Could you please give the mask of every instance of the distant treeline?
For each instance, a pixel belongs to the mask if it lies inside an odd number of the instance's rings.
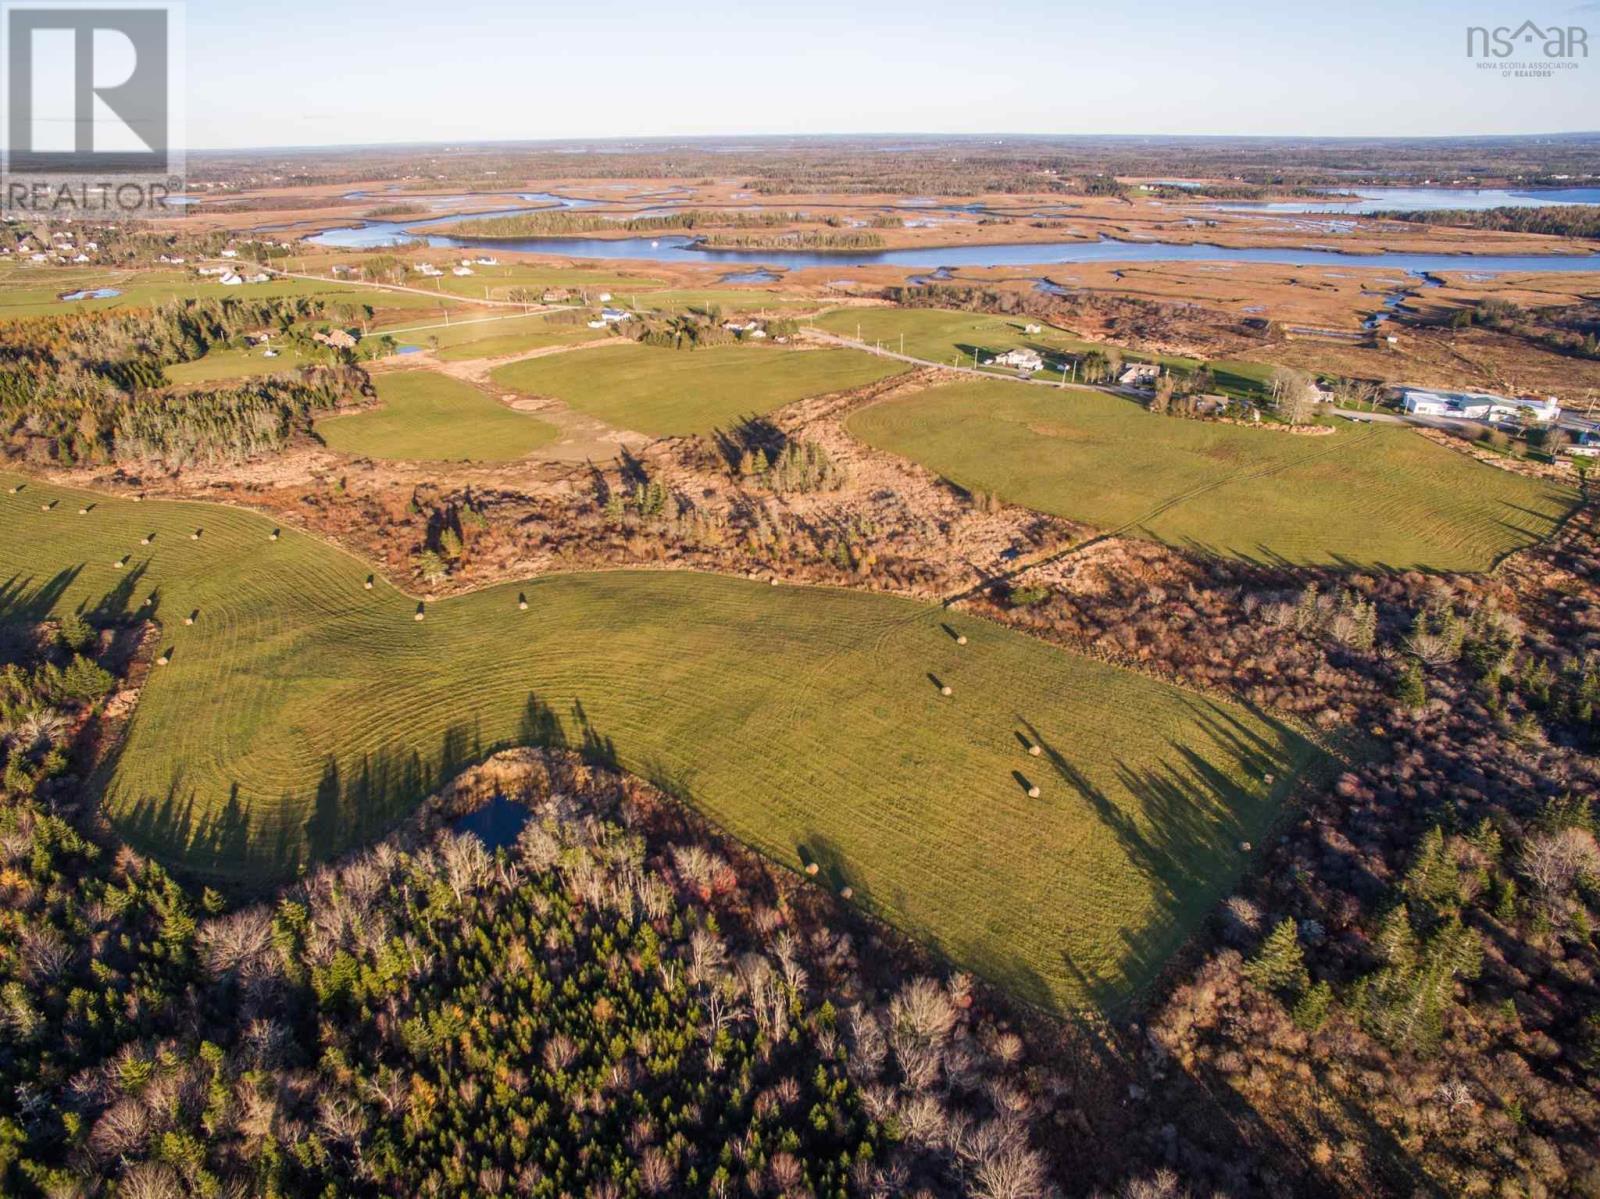
[[[1539,207],[1498,207],[1481,210],[1454,209],[1393,212],[1382,214],[1388,218],[1418,224],[1464,227],[1489,231],[1517,232],[1576,238],[1600,238],[1600,205],[1562,205]]]
[[[523,213],[494,218],[465,221],[449,228],[458,235],[489,239],[497,239],[533,236],[563,236],[606,231],[647,232],[684,231],[705,227],[760,228],[791,224],[807,219],[799,213],[771,211],[741,212],[693,209],[650,217],[618,218],[558,209]]]
[[[736,234],[714,233],[704,235],[698,239],[698,243],[707,247],[719,248],[836,250],[845,251],[879,248],[885,244],[881,234],[866,231],[794,230],[785,232]]]

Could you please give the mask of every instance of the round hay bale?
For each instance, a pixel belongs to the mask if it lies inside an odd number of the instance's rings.
[[[529,606],[527,600],[519,600],[518,606],[519,610],[526,611]]]
[[[269,536],[269,540],[275,542],[279,539],[280,533],[275,528]]]
[[[853,888],[849,886],[840,887],[839,897],[847,901],[853,899]]]
[[[21,492],[22,488],[21,483],[10,487],[10,494],[17,494]]]
[[[808,876],[815,877],[819,871],[819,864],[815,862],[811,862],[805,865],[805,872]]]
[[[143,546],[148,546],[151,542],[151,537],[147,535],[141,539],[140,544]]]
[[[54,506],[52,502],[46,502],[41,505],[41,511],[48,511]]]
[[[1239,844],[1239,849],[1243,852],[1250,852],[1252,848],[1252,844],[1248,841],[1241,841]]]
[[[769,580],[770,585],[775,587],[779,585],[780,580],[776,577],[774,577]]]
[[[967,636],[963,634],[957,636],[956,640],[958,645],[965,645],[969,642]]]
[[[418,610],[414,615],[414,620],[421,623],[425,618],[425,614],[422,610]]]
[[[372,590],[374,586],[373,576],[369,575],[363,582],[363,586],[365,590]]]
[[[1041,756],[1042,752],[1042,748],[1037,744],[1030,744],[1028,751],[1031,756]]]
[[[192,626],[195,622],[195,614],[191,614],[185,617],[184,622],[185,626]]]
[[[1274,782],[1275,776],[1273,773],[1269,772],[1264,775],[1264,781],[1269,785]]]
[[[130,497],[132,502],[138,503],[144,501],[144,496],[137,493]]]
[[[948,697],[953,694],[952,688],[948,685],[942,685],[940,689],[941,695]]]
[[[113,568],[120,569],[124,567],[128,559],[125,555],[123,558],[116,560],[113,564]]]
[[[199,540],[201,536],[201,530],[196,529],[191,533],[190,538],[192,540]]]
[[[1027,793],[1028,797],[1036,799],[1040,797],[1041,791],[1037,784],[1033,784],[1029,786]]]
[[[78,510],[78,515],[87,515],[89,512],[89,508],[86,506],[81,506]]]
[[[169,664],[170,659],[168,655],[162,654],[156,658],[156,664],[159,666],[165,666]]]

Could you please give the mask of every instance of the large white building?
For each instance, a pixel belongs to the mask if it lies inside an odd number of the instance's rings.
[[[1520,420],[1525,412],[1535,424],[1548,425],[1560,420],[1561,409],[1555,396],[1542,399],[1505,397],[1488,393],[1442,392],[1407,387],[1402,393],[1403,408],[1408,414],[1492,421],[1499,420]]]

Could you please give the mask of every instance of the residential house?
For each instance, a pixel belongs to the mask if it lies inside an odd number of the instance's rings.
[[[1161,371],[1159,364],[1151,363],[1129,363],[1118,378],[1119,385],[1127,387],[1143,387],[1154,388]]]
[[[226,248],[219,252],[221,257],[232,259],[238,257],[239,253],[236,249],[230,248]]]
[[[614,324],[631,319],[631,314],[626,311],[609,307],[601,309],[600,316],[603,322]]]
[[[217,281],[222,285],[227,286],[240,286],[244,281],[242,277],[236,273],[230,270],[222,273]]]
[[[1036,352],[1028,349],[1019,348],[1007,351],[988,361],[985,365],[992,365],[1013,368],[1022,373],[1033,373],[1043,368],[1044,364],[1042,357]]]

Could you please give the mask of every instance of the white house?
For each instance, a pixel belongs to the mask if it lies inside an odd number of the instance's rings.
[[[985,365],[1009,367],[1025,373],[1033,373],[1043,368],[1043,359],[1034,351],[1026,349],[1012,349],[988,360]]]
[[[1577,439],[1565,450],[1569,455],[1588,458],[1595,458],[1600,457],[1600,433],[1585,431],[1578,435]]]
[[[1126,367],[1117,380],[1121,386],[1154,387],[1160,374],[1160,365],[1153,363],[1132,363]]]
[[[244,283],[257,284],[265,283],[270,281],[270,275],[265,272],[259,272],[244,277]]]
[[[610,302],[612,298],[611,292],[601,292],[597,297],[597,303],[606,304]]]
[[[1030,335],[1036,335],[1042,333],[1042,326],[1030,323],[1024,325],[1024,333]]]
[[[617,323],[631,319],[631,314],[623,310],[608,307],[601,310],[600,317],[606,323]]]
[[[234,272],[229,271],[222,274],[218,281],[221,285],[228,286],[240,286],[244,281],[242,277]]]
[[[459,265],[452,269],[452,275],[459,277],[471,276],[475,273],[469,266]]]
[[[238,253],[237,249],[227,248],[220,251],[220,256],[226,258],[238,258]]]

